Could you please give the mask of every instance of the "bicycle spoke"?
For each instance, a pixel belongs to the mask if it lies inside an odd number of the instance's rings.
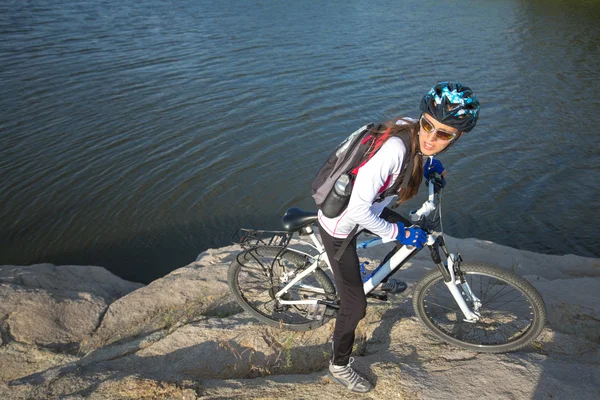
[[[498,305],[494,308],[490,307],[490,303],[488,302],[487,302],[484,304],[488,307],[487,308],[492,310],[499,309],[501,306],[512,303],[517,299],[523,296],[518,296],[514,298]],[[525,302],[520,302],[523,303]]]
[[[432,301],[427,301],[428,306],[429,304],[437,306],[443,309],[446,309],[452,312],[458,311],[455,309],[457,308],[451,308],[445,305],[440,304]]]
[[[488,298],[487,299],[487,295],[486,295],[482,297],[486,299],[486,301],[492,301],[502,293],[502,290],[503,292],[505,288],[506,290],[506,286],[499,291],[500,292],[495,293],[492,297]],[[506,293],[501,295],[503,296],[499,296],[502,297],[508,293]],[[513,291],[512,289],[511,291]],[[507,292],[509,293],[511,292]]]

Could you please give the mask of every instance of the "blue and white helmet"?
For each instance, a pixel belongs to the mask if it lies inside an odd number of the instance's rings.
[[[461,132],[470,132],[475,126],[479,116],[480,104],[477,98],[470,88],[457,82],[442,82],[435,85],[423,98],[420,105],[421,111],[429,114],[441,123],[455,128]]]

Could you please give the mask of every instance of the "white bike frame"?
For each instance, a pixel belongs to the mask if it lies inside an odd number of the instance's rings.
[[[322,259],[331,271],[331,266],[323,245],[310,225],[304,229],[304,233],[308,235],[312,243],[306,243],[319,253],[316,257],[290,247],[288,249],[314,258],[313,263],[288,281],[286,276],[282,277],[283,282],[287,282],[284,287],[274,295],[281,305],[314,305],[316,310],[318,304],[322,303],[320,299],[285,300],[281,298],[291,287],[295,286],[311,290],[316,293],[324,294],[325,290],[300,282],[315,271]],[[464,315],[464,322],[476,322],[480,316],[478,312],[481,302],[472,292],[467,282],[463,282],[460,277],[455,276],[454,264],[459,259],[456,255],[451,253],[447,259],[447,267],[451,280],[445,283]],[[378,286],[383,280],[400,266],[418,250],[412,246],[402,246],[391,258],[377,268],[375,272],[363,283],[364,293],[368,294]],[[418,210],[410,213],[410,218],[414,223],[422,217],[426,217],[439,206],[439,201],[436,205],[436,199],[434,183],[430,180],[428,198]],[[383,243],[381,239],[370,239],[357,244],[357,249],[363,249],[377,246]],[[437,237],[443,234],[440,232],[436,232],[428,236],[427,246],[432,246],[435,242]],[[462,293],[474,304],[473,309],[470,309],[465,300]]]

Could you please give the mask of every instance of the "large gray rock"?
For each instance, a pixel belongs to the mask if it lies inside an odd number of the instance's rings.
[[[98,326],[101,318],[110,303],[121,296],[135,290],[143,285],[124,281],[101,267],[83,266],[55,266],[51,264],[41,264],[30,266],[0,266],[0,363],[2,367],[0,379],[11,379],[72,360],[71,354],[76,354],[82,343],[86,342]]]
[[[100,318],[110,303],[121,296],[141,287],[143,285],[124,281],[101,267],[85,266],[55,266],[51,264],[39,264],[31,266],[0,266],[0,320],[2,321],[3,341],[12,340],[22,343],[55,348],[73,347],[77,348],[79,343],[88,339],[98,325]]]
[[[156,336],[157,341],[140,346],[138,350],[117,358],[103,356],[100,352],[89,354],[79,363],[87,373],[106,370],[119,371],[133,371],[146,378],[166,380],[221,378],[260,376],[266,373],[287,372],[306,373],[327,365],[332,325],[328,324],[316,330],[308,332],[293,332],[258,324],[252,319],[242,314],[223,319],[209,318],[183,325],[164,337]],[[96,362],[90,362],[89,358],[97,358]]]
[[[108,303],[143,286],[139,283],[130,282],[116,276],[104,268],[95,266],[56,266],[52,264],[37,264],[29,266],[18,266],[6,265],[0,266],[0,283],[17,285],[24,288],[74,292],[86,292],[102,298]]]
[[[110,305],[92,339],[86,346],[86,351],[126,338],[146,334],[158,329],[169,328],[182,321],[191,321],[202,315],[213,313],[229,313],[238,307],[232,303],[230,291],[227,282],[227,269],[238,248],[231,246],[215,250],[211,249],[200,255],[196,261],[169,274],[121,298]]]
[[[154,398],[182,398],[195,399],[218,398],[398,398],[423,399],[463,398],[467,399],[540,398],[568,399],[573,395],[582,400],[598,399],[600,389],[595,383],[600,377],[598,344],[579,339],[575,336],[546,331],[534,345],[521,352],[505,354],[480,354],[444,344],[433,338],[411,313],[409,298],[402,296],[391,304],[372,305],[360,326],[354,366],[376,383],[375,390],[367,395],[353,394],[328,379],[325,373],[330,355],[329,344],[330,324],[311,332],[290,332],[251,323],[245,316],[207,319],[183,326],[134,351],[115,358],[104,358],[91,354],[80,361],[11,382],[10,387],[0,387],[0,395],[4,393],[12,399],[45,398],[94,399],[114,399],[135,397],[147,391],[155,392]]]
[[[97,326],[101,315],[108,305],[105,299],[85,292],[61,291],[52,290],[32,289],[14,285],[0,284],[0,314],[7,316],[4,322],[6,335],[3,337],[22,343],[60,349],[71,347],[77,348],[79,343],[87,339],[93,332]]]
[[[396,276],[409,282],[409,290],[387,303],[372,302],[359,326],[354,354],[356,367],[376,383],[374,391],[366,395],[353,394],[326,378],[325,372],[330,354],[331,323],[310,332],[289,332],[257,323],[247,315],[222,312],[231,302],[226,280],[227,267],[238,249],[234,247],[206,251],[194,262],[112,303],[90,343],[88,353],[63,365],[47,363],[50,368],[0,386],[0,398],[21,399],[41,398],[86,399],[158,398],[187,399],[225,398],[402,398],[418,399],[543,398],[594,400],[600,397],[600,346],[594,334],[598,316],[598,260],[572,256],[545,256],[506,248],[484,241],[451,239],[452,251],[460,250],[465,259],[493,262],[524,276],[538,287],[548,306],[550,324],[535,342],[521,351],[507,354],[480,354],[444,344],[430,334],[414,315],[410,297],[417,280],[434,265],[425,251],[411,259]],[[360,256],[380,260],[384,254],[365,251]]]

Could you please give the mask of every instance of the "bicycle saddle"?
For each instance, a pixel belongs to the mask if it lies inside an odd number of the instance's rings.
[[[307,212],[302,210],[298,208],[289,208],[285,213],[282,218],[282,223],[285,230],[290,232],[294,232],[299,230],[304,227],[313,223],[317,220],[317,212]]]

